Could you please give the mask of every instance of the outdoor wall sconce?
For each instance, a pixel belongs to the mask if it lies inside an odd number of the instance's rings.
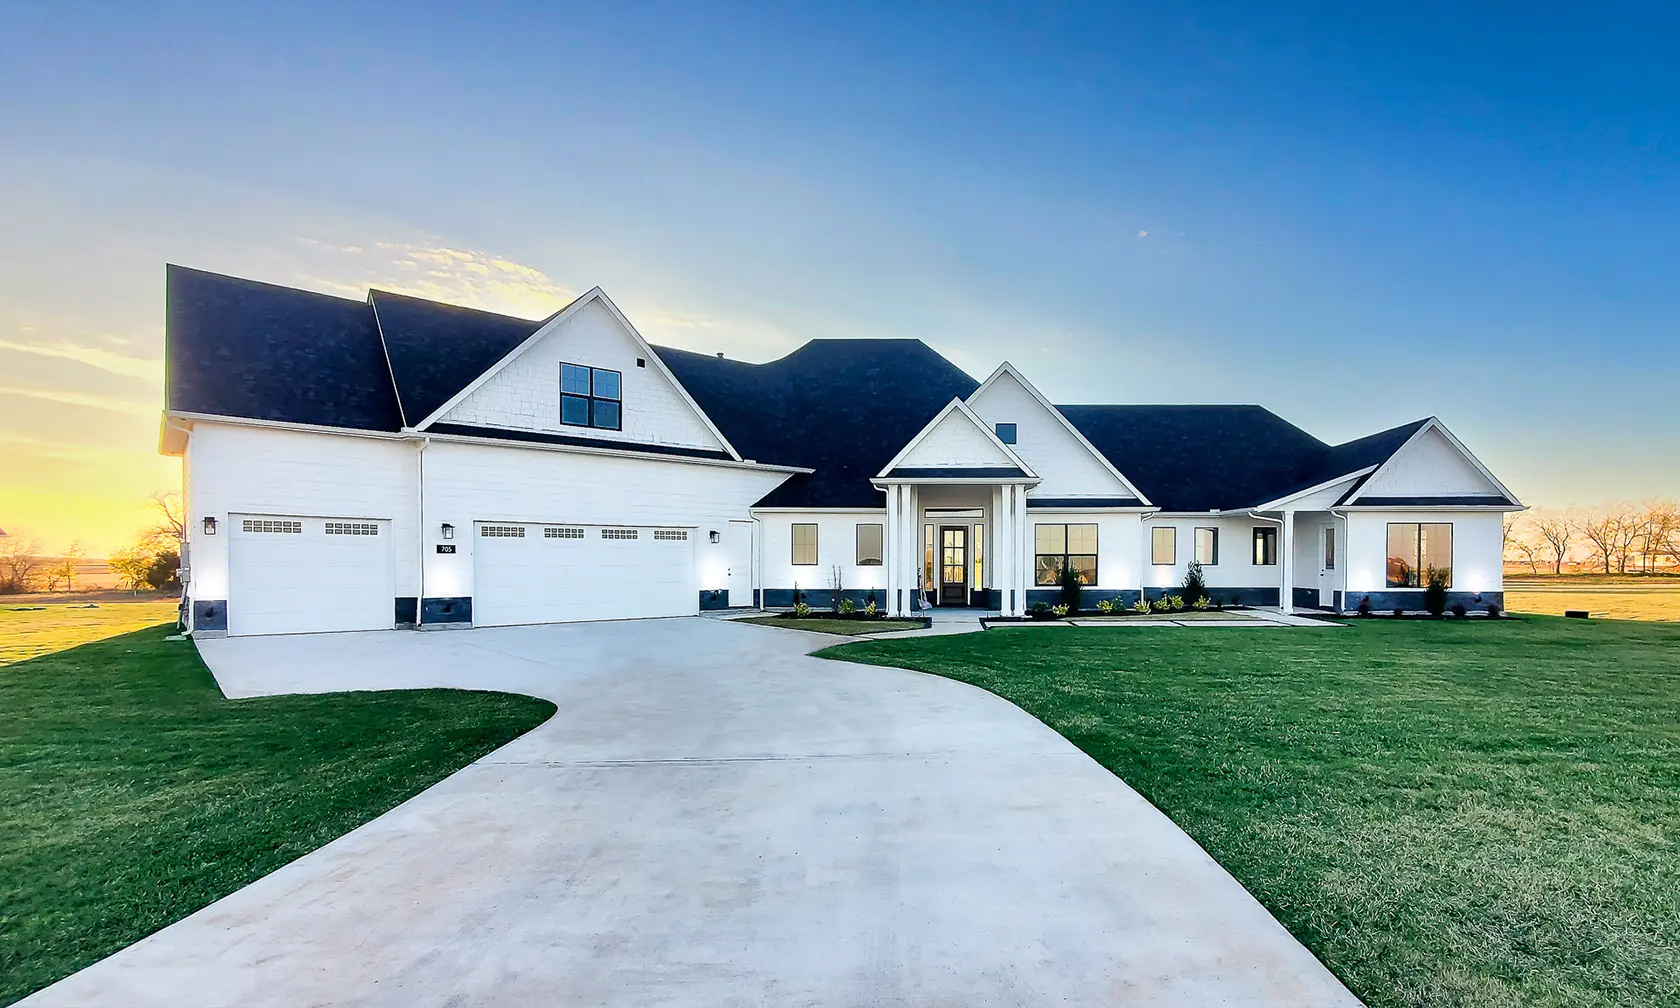
[[[216,518],[207,516],[203,519],[202,524],[203,533],[207,536],[213,536],[216,534],[217,524]]]
[[[719,543],[721,538],[720,532],[716,530],[709,531],[709,541],[714,544]]]
[[[454,531],[454,526],[449,523],[441,523],[440,532],[443,539],[448,540],[453,539]]]

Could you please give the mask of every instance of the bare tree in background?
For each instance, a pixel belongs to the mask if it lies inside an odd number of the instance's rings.
[[[159,515],[157,523],[142,536],[142,542],[159,551],[167,549],[179,552],[185,536],[184,513],[180,494],[175,491],[155,491],[147,497]]]
[[[43,563],[36,540],[17,536],[0,537],[0,594],[18,594],[30,590],[40,574]]]
[[[1550,555],[1554,574],[1561,575],[1573,544],[1579,531],[1577,517],[1570,511],[1566,510],[1561,512],[1535,513],[1531,519],[1532,526],[1543,542],[1546,550]]]
[[[1504,531],[1503,560],[1508,563],[1520,563],[1529,566],[1531,573],[1538,574],[1544,540],[1538,539],[1531,520],[1519,515],[1507,515],[1504,520]]]
[[[1580,531],[1594,547],[1593,560],[1601,566],[1604,574],[1626,573],[1631,554],[1641,535],[1642,524],[1640,514],[1628,505],[1619,503],[1606,506],[1580,523]]]
[[[68,592],[74,591],[74,584],[78,571],[79,563],[84,555],[84,551],[79,542],[73,542],[58,560],[46,568],[43,575],[47,591],[61,590]]]

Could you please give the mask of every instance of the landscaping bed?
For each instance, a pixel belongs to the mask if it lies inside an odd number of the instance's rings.
[[[844,635],[864,635],[927,628],[932,621],[924,618],[892,618],[837,615],[831,612],[813,611],[803,616],[790,612],[736,619],[730,622],[744,623]]]
[[[0,1004],[6,1004],[148,935],[358,826],[544,721],[556,709],[548,701],[508,694],[439,689],[226,700],[189,641],[166,641],[173,625],[139,630],[0,668],[0,878],[6,881],[0,912]]]
[[[845,644],[820,653],[824,656],[922,670],[981,686],[1025,708],[1123,778],[1185,829],[1371,1006],[1618,1006],[1680,1004],[1680,710],[1680,627],[1669,624],[1529,618],[1448,619],[1352,620],[1337,634],[1232,634],[1146,627],[1124,634],[1072,626],[1052,635],[990,633]]]

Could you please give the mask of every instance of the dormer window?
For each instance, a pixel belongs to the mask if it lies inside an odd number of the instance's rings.
[[[621,372],[566,363],[561,363],[561,380],[560,422],[565,425],[580,426],[617,430],[622,429],[621,384]]]
[[[996,436],[1002,443],[1012,445],[1017,443],[1017,424],[1013,423],[999,423],[995,425]]]

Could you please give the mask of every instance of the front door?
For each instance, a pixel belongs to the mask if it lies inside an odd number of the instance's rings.
[[[967,526],[946,526],[941,528],[941,559],[940,604],[962,606],[968,605]]]

